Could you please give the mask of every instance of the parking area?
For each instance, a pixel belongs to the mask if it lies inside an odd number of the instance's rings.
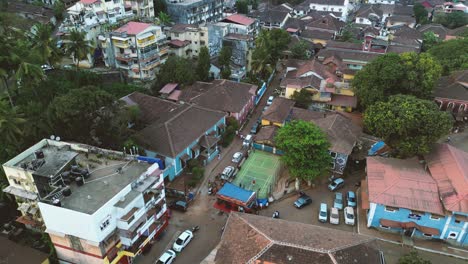
[[[330,215],[330,209],[333,205],[335,196],[335,192],[332,192],[327,189],[327,184],[324,182],[303,192],[312,198],[312,204],[306,206],[301,209],[297,209],[293,204],[298,197],[297,194],[273,203],[267,208],[261,211],[260,215],[268,216],[271,217],[274,211],[280,211],[280,218],[291,221],[302,222],[302,223],[311,224],[353,232],[357,232],[357,226],[345,225],[344,220],[343,210],[339,210],[340,222],[337,226],[329,223],[329,218],[326,224],[319,222],[318,218],[320,203],[326,203],[328,208],[328,219]],[[345,183],[343,187],[337,191],[343,193],[344,200],[343,202],[345,207],[347,205],[345,195],[346,197],[346,192],[351,191],[355,192],[359,188],[354,184],[364,176],[364,172],[359,172],[344,177]],[[356,210],[354,210],[355,216],[356,218]]]

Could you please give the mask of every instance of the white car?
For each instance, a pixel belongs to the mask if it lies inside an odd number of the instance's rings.
[[[330,223],[333,224],[338,225],[339,223],[339,212],[337,208],[333,207],[332,209],[331,207],[330,219]]]
[[[234,176],[235,168],[231,166],[227,166],[223,171],[221,175],[221,179],[225,180],[229,180],[230,178]]]
[[[353,207],[349,207],[349,206],[345,208],[344,213],[345,224],[352,225],[356,224],[355,223],[355,220],[354,211]]]
[[[322,203],[320,204],[319,215],[319,221],[323,223],[326,223],[328,219],[328,214],[327,205],[326,203]]]
[[[168,249],[170,250],[168,250],[162,254],[158,260],[155,264],[172,264],[176,257],[176,253],[172,250]]]
[[[179,252],[181,252],[188,244],[192,239],[193,238],[193,234],[190,230],[186,230],[180,235],[174,243],[173,246],[174,251]]]
[[[253,135],[249,134],[244,138],[243,143],[243,147],[248,147],[252,144],[253,140]]]
[[[242,160],[243,156],[242,152],[237,152],[233,155],[232,162],[234,163],[238,163]]]
[[[270,96],[267,101],[266,105],[269,106],[272,104],[274,97],[275,96]]]

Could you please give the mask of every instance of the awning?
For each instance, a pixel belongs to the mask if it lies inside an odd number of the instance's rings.
[[[408,229],[415,228],[421,232],[425,234],[428,234],[438,236],[440,235],[440,231],[438,229],[429,227],[421,226],[412,221],[408,222],[401,222],[385,219],[380,219],[380,225],[396,228]]]
[[[201,145],[197,144],[192,147],[191,148],[192,151],[195,152],[199,151],[200,150],[200,146]]]
[[[210,148],[216,144],[220,139],[216,137],[212,136],[208,136],[206,135],[202,137],[200,141],[200,145],[205,148]]]
[[[173,91],[178,87],[178,83],[170,83],[166,84],[162,89],[161,88],[159,92],[165,94],[169,94]]]
[[[367,180],[362,180],[361,183],[361,205],[362,209],[366,210],[370,209],[369,195],[368,192],[368,185]]]
[[[30,200],[36,200],[37,198],[37,194],[12,186],[9,186],[5,188],[4,187],[3,192],[11,194],[15,196],[16,196]]]
[[[182,93],[182,91],[178,90],[173,91],[169,96],[168,99],[171,100],[178,101],[179,98]]]
[[[229,214],[232,210],[232,206],[231,209],[227,208],[225,204],[223,202],[223,204],[216,202],[215,202],[213,206],[215,208]],[[236,210],[235,210],[233,211],[238,211]]]
[[[190,156],[186,153],[184,154],[179,158],[185,162],[188,162],[186,161],[190,160]]]

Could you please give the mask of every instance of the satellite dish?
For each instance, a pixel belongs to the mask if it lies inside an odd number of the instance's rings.
[[[56,138],[56,141],[60,141],[61,139],[58,135]]]
[[[51,135],[50,138],[51,140],[55,140],[55,135]]]

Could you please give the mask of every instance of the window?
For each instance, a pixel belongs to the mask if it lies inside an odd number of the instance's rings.
[[[398,208],[389,206],[385,206],[385,211],[388,212],[395,212],[399,210]]]
[[[359,18],[359,22],[363,22],[363,18]]]
[[[334,8],[331,8],[331,11],[334,11]]]
[[[454,222],[458,224],[462,222],[461,221],[457,219],[455,219]]]
[[[326,7],[323,7],[323,10],[326,11]]]
[[[205,41],[200,41],[200,45],[204,46],[205,45]]]
[[[196,41],[193,43],[198,44],[198,42]]]
[[[382,225],[380,225],[381,228],[390,229],[390,227]]]
[[[458,232],[450,232],[448,236],[448,238],[452,239],[456,239],[458,235]]]
[[[430,217],[431,220],[439,220],[442,218],[440,216],[431,214]]]
[[[341,10],[343,9],[339,8],[339,12],[343,11]]]
[[[201,31],[200,36],[203,37],[204,35],[203,31],[202,33]]]
[[[316,6],[313,6],[312,9],[316,9]]]
[[[179,37],[179,34],[177,33],[174,34],[175,37]]]
[[[110,215],[108,215],[103,221],[100,226],[100,230],[102,231],[103,230],[108,226],[110,225]]]
[[[124,49],[123,48],[119,48],[119,51],[122,55],[124,53]]]
[[[423,233],[423,236],[426,237],[432,237],[432,235],[430,234]]]
[[[17,185],[21,185],[21,181],[20,181],[16,179],[12,179],[15,184]]]
[[[332,152],[330,152],[331,157],[334,159],[336,158],[337,154],[338,153]]]

